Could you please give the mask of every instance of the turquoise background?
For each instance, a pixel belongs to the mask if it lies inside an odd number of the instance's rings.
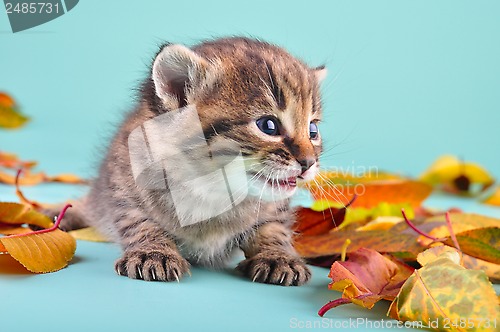
[[[191,45],[207,38],[232,35],[258,37],[281,45],[313,66],[326,64],[330,73],[324,85],[325,120],[321,127],[327,151],[322,165],[357,169],[370,166],[417,176],[440,154],[451,153],[481,164],[500,178],[500,135],[500,1],[488,1],[268,1],[237,2],[233,1],[81,1],[72,11],[55,20],[24,32],[12,34],[5,12],[0,11],[0,90],[12,94],[32,120],[25,128],[15,131],[0,131],[0,149],[18,153],[22,158],[40,161],[40,168],[49,173],[71,172],[86,176],[92,176],[115,125],[124,113],[135,105],[137,87],[147,74],[149,65],[159,45],[166,41]],[[76,259],[66,270],[46,275],[0,274],[0,289],[4,309],[0,310],[1,330],[24,331],[37,327],[37,331],[142,330],[176,331],[185,330],[283,331],[289,329],[291,319],[318,321],[316,310],[339,293],[326,290],[327,270],[314,268],[314,280],[303,288],[285,288],[253,284],[234,275],[231,270],[216,272],[195,268],[192,276],[179,284],[143,283],[116,276],[112,271],[113,262],[119,255],[119,250],[111,245],[79,242]],[[23,189],[28,197],[45,202],[56,202],[81,195],[87,188],[63,185],[43,185]],[[482,206],[472,201],[435,195],[425,203],[435,207],[459,206],[466,210],[500,217],[500,209]],[[362,317],[378,320],[388,307],[381,303],[371,312],[348,305],[330,312],[327,317],[341,320]],[[16,200],[11,186],[0,186],[0,200]],[[53,319],[57,326],[52,328],[46,319]]]

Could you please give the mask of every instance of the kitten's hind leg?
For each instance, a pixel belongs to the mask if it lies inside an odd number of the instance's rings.
[[[263,225],[257,230],[256,234],[243,245],[242,248],[247,258],[237,266],[237,270],[239,271],[255,282],[274,284],[285,286],[297,286],[305,284],[311,277],[311,272],[304,262],[295,251],[291,243],[291,232],[287,227],[280,223],[276,222],[271,222]]]
[[[181,255],[178,251],[175,244],[168,234],[158,225],[152,221],[145,219],[135,221],[127,219],[123,219],[118,222],[118,232],[121,237],[121,243],[124,248],[124,252],[121,258],[116,261],[115,265],[115,269],[118,274],[134,279],[140,279],[148,281],[178,281],[185,273],[189,273],[189,263]]]

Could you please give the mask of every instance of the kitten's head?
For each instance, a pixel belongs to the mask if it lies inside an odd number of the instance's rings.
[[[321,149],[321,136],[318,130],[318,123],[321,117],[320,83],[326,74],[325,68],[310,68],[279,47],[258,41],[244,38],[227,38],[204,43],[190,49],[180,45],[165,45],[155,58],[151,75],[154,94],[148,100],[151,108],[159,114],[186,107],[195,107],[199,118],[204,136],[213,153],[217,154],[217,148],[224,154],[228,142],[243,155],[249,187],[249,194],[267,200],[286,198],[295,193],[297,181],[313,179],[318,170],[318,160]],[[194,128],[183,128],[188,132]]]

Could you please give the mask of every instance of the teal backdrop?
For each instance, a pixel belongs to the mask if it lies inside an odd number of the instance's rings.
[[[194,44],[208,38],[237,35],[260,38],[280,45],[313,66],[325,64],[330,72],[323,86],[325,119],[321,126],[326,148],[322,165],[354,170],[371,167],[417,176],[440,154],[450,153],[482,164],[498,178],[500,168],[500,1],[419,0],[267,1],[113,1],[82,0],[70,12],[43,25],[18,33],[12,33],[5,12],[0,9],[0,90],[12,95],[31,119],[26,127],[15,131],[0,130],[0,150],[18,153],[24,159],[40,161],[40,169],[50,174],[70,172],[86,177],[96,175],[96,168],[116,124],[136,104],[137,88],[147,74],[153,56],[163,42]],[[0,313],[2,330],[9,331],[168,331],[284,331],[316,322],[328,326],[364,318],[373,323],[386,316],[387,304],[378,304],[372,312],[348,305],[327,314],[329,320],[322,322],[316,314],[321,305],[341,294],[327,290],[327,269],[313,268],[313,282],[298,289],[253,284],[237,276],[229,269],[217,272],[194,267],[193,277],[177,283],[145,283],[118,277],[112,270],[114,260],[119,257],[119,249],[111,245],[79,242],[75,259],[69,267],[57,273],[33,276],[17,271],[0,274],[0,290],[4,307]],[[87,188],[67,185],[41,185],[23,188],[27,197],[44,202],[56,202],[81,195]],[[439,196],[432,197],[425,204],[440,207],[459,206],[463,209],[500,217],[500,209],[481,205],[473,201]],[[0,184],[0,200],[16,201],[13,187]],[[362,330],[381,330],[371,325],[357,325]]]

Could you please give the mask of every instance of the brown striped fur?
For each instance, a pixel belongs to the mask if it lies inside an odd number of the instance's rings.
[[[229,38],[205,42],[190,49],[177,45],[165,45],[157,56],[151,75],[144,84],[140,104],[126,118],[112,142],[88,196],[80,202],[66,224],[67,229],[81,226],[82,222],[95,226],[122,246],[125,254],[116,262],[116,272],[137,279],[166,281],[177,280],[189,271],[190,264],[199,264],[211,267],[222,267],[235,249],[242,248],[247,259],[239,264],[238,270],[254,281],[284,285],[302,285],[310,278],[310,271],[291,246],[291,226],[294,216],[287,199],[280,201],[264,200],[257,196],[250,196],[234,208],[210,220],[181,228],[175,216],[173,203],[166,193],[138,188],[132,176],[127,141],[130,132],[146,121],[166,112],[188,105],[196,105],[207,142],[230,140],[238,143],[249,169],[263,170],[267,168],[269,177],[280,175],[312,177],[316,173],[321,146],[321,138],[313,141],[309,137],[309,122],[320,120],[321,108],[319,82],[324,74],[324,68],[312,69],[277,46],[248,38]],[[281,136],[267,136],[259,131],[255,123],[256,119],[267,115],[275,116],[283,126]],[[185,72],[185,81],[168,80],[169,70]],[[308,160],[315,164],[308,170],[302,170],[298,160]],[[186,204],[199,204],[187,195]]]

